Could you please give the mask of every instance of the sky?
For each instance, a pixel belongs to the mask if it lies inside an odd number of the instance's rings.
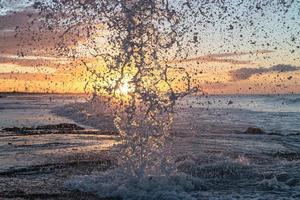
[[[275,6],[264,7],[256,12],[248,12],[248,3],[240,5],[238,0],[233,0],[232,4],[235,14],[222,19],[217,9],[212,8],[214,15],[206,17],[188,18],[186,23],[197,30],[197,43],[187,43],[186,47],[187,57],[171,61],[169,63],[186,68],[191,74],[197,85],[204,91],[211,94],[258,94],[300,93],[300,1],[296,0],[292,6],[286,11],[281,11]],[[24,29],[34,18],[36,14],[32,7],[34,0],[0,0],[0,92],[18,91],[23,92],[60,92],[77,93],[84,92],[84,86],[88,77],[84,67],[77,62],[67,57],[59,56],[52,51],[53,43],[59,37],[51,31],[45,31],[38,41],[32,39],[29,30]],[[187,40],[195,37],[191,35]]]

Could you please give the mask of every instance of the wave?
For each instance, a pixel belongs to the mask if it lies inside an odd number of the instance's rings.
[[[187,174],[201,178],[209,179],[213,178],[236,179],[250,177],[254,176],[255,172],[251,170],[249,161],[245,156],[240,156],[236,159],[232,160],[233,159],[225,159],[218,156],[207,158],[215,161],[207,161],[203,163],[203,155],[201,158],[193,157],[187,159],[183,161],[177,162],[178,170]]]
[[[294,99],[287,99],[287,103],[292,104],[299,104],[300,102],[300,98],[296,98]]]
[[[99,197],[104,198],[110,197],[115,198],[120,198],[126,200],[132,199],[147,200],[158,200],[156,199],[165,200],[197,200],[199,196],[196,191],[203,190],[207,190],[207,187],[205,183],[199,179],[191,176],[184,175],[170,176],[171,177],[163,176],[151,176],[140,179],[133,177],[129,177],[123,174],[118,168],[114,170],[108,171],[100,173],[95,173],[90,176],[81,176],[75,177],[67,182],[66,181],[65,187],[69,189],[85,192],[97,194]]]
[[[293,104],[299,104],[300,102],[300,97],[296,96],[280,96],[282,97],[272,98],[273,100],[273,102],[280,102],[282,104],[292,105]],[[269,98],[268,100],[270,100]]]
[[[212,180],[222,180],[222,178],[226,179],[235,180],[247,171],[244,164],[235,161],[231,163],[229,162],[220,162],[204,165],[197,163],[201,161],[196,157],[187,156],[178,158],[176,162],[179,169],[169,176],[146,176],[141,179],[134,177],[130,177],[123,173],[122,169],[118,168],[103,172],[98,172],[88,176],[77,176],[66,182],[64,186],[68,189],[97,194],[100,198],[120,198],[126,200],[132,199],[149,200],[155,200],[159,199],[164,200],[192,200],[203,199],[203,193],[212,189],[216,191],[216,187],[222,187]]]
[[[104,131],[104,130],[117,131],[113,123],[113,118],[111,114],[103,112],[98,110],[101,105],[97,105],[97,109],[94,104],[90,102],[86,102],[84,103],[73,103],[58,107],[52,109],[51,113],[55,114],[59,116],[65,117],[74,121],[77,123],[92,127]]]
[[[278,170],[264,175],[265,168],[262,172],[260,167],[255,165],[249,165],[249,163],[244,163],[243,159],[218,161],[210,164],[198,164],[199,160],[187,159],[181,163],[184,170],[180,169],[170,176],[147,176],[141,179],[133,177],[129,177],[122,173],[122,169],[118,168],[102,172],[97,172],[87,176],[76,176],[66,182],[65,187],[71,190],[78,190],[82,192],[92,193],[97,195],[102,198],[117,198],[125,200],[139,199],[142,200],[154,200],[158,199],[165,200],[181,200],[218,199],[274,199],[294,195],[300,186],[300,178],[291,174],[283,173]],[[277,190],[278,193],[269,193],[270,190]],[[287,165],[288,170],[293,168]]]

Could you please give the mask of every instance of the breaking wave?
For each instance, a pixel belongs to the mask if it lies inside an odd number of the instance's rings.
[[[188,159],[180,162],[179,170],[171,176],[147,176],[141,179],[134,177],[128,177],[122,170],[118,168],[108,171],[100,172],[96,172],[91,175],[74,177],[65,183],[65,187],[71,190],[77,190],[84,192],[96,194],[102,198],[114,198],[126,200],[138,199],[141,200],[187,200],[210,199],[260,199],[263,195],[266,199],[289,195],[291,199],[297,199],[300,194],[300,177],[297,176],[297,163],[290,163],[286,165],[287,169],[293,169],[293,171],[287,172],[281,172],[278,170],[270,171],[266,168],[245,163],[243,159],[218,161],[210,164],[202,164],[198,165],[196,160]],[[230,193],[227,191],[235,191]]]

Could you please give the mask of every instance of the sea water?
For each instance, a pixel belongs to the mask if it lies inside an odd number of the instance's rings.
[[[2,94],[0,100],[0,129],[10,127],[30,127],[34,126],[51,124],[66,123],[72,123],[73,120],[53,114],[51,111],[53,108],[62,106],[66,104],[85,101],[84,95],[73,95],[51,94],[19,94],[9,93],[7,94]]]
[[[66,188],[96,193],[100,196],[108,195],[107,191],[114,191],[114,196],[120,196],[126,199],[240,199],[300,199],[300,95],[249,95],[233,96],[190,96],[178,102],[172,133],[174,137],[173,153],[176,158],[177,173],[170,177],[148,177],[138,181],[130,178],[117,175],[119,173],[103,172],[105,173],[94,172],[94,175],[76,177],[66,182]],[[90,121],[94,121],[95,128],[101,129],[101,116],[91,117],[92,113],[83,110],[81,106],[85,100],[75,96],[69,97],[57,95],[51,95],[52,100],[46,95],[9,95],[0,99],[0,122],[2,127],[40,125],[59,122],[80,122],[85,125],[86,120],[82,121],[83,117],[78,118],[78,112],[82,112],[82,115],[88,114]],[[244,132],[250,127],[257,127],[265,132],[254,134]],[[57,109],[61,112],[52,112]],[[132,187],[124,187],[129,184]],[[77,114],[72,116],[72,112]]]

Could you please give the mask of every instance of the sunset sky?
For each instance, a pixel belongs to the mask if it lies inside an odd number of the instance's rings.
[[[249,16],[242,15],[244,8],[239,9],[241,16],[238,24],[234,18],[227,17],[226,23],[216,20],[214,24],[206,22],[199,24],[198,44],[191,47],[187,46],[187,52],[189,48],[196,49],[184,59],[170,61],[171,64],[187,68],[191,73],[199,86],[205,91],[212,94],[233,93],[300,93],[300,1],[296,1],[286,13],[273,10],[271,5],[270,10],[265,10]],[[87,78],[84,67],[77,62],[65,57],[59,57],[50,50],[57,36],[45,31],[41,40],[30,42],[31,38],[27,31],[16,34],[16,30],[30,22],[35,15],[32,6],[34,0],[0,0],[0,92],[6,92],[10,91],[35,92],[82,92]]]

